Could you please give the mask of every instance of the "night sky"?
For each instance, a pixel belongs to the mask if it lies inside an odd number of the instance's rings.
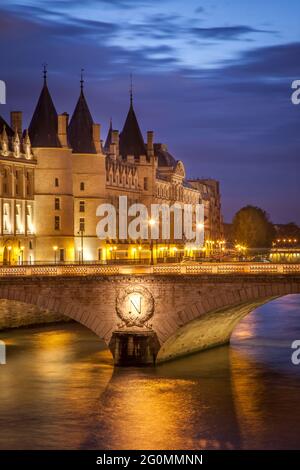
[[[7,83],[7,105],[0,105],[0,114],[7,118],[11,109],[24,111],[24,128],[28,125],[42,85],[42,63],[48,63],[48,83],[57,111],[72,113],[79,94],[80,68],[85,68],[85,92],[94,120],[102,124],[102,138],[105,139],[110,117],[116,130],[122,128],[129,104],[129,74],[133,73],[134,89],[134,103],[144,136],[147,130],[155,130],[155,142],[165,142],[175,157],[184,161],[189,177],[213,177],[221,181],[223,211],[226,221],[230,221],[235,211],[246,204],[258,205],[267,211],[275,223],[300,222],[300,107],[291,104],[291,82],[300,78],[300,0],[201,0],[62,0],[50,1],[0,0],[0,78]]]

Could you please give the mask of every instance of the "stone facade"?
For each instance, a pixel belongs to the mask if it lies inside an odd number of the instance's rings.
[[[149,131],[145,143],[134,111],[132,99],[124,127],[120,134],[111,125],[105,144],[101,142],[100,125],[94,123],[85,98],[82,82],[78,101],[70,121],[66,112],[58,116],[50,94],[45,75],[43,87],[27,132],[23,132],[21,112],[12,113],[11,127],[0,117],[0,193],[1,203],[0,226],[2,242],[0,249],[0,262],[11,264],[26,262],[58,262],[101,261],[119,259],[149,259],[152,250],[156,259],[168,257],[176,260],[188,255],[195,255],[191,249],[187,249],[183,240],[164,240],[161,235],[153,248],[147,240],[120,240],[117,233],[116,239],[99,240],[96,235],[96,226],[99,219],[96,215],[96,209],[102,203],[112,203],[117,207],[119,196],[127,196],[129,204],[139,202],[150,208],[151,203],[184,204],[205,203],[205,235],[207,239],[219,240],[223,237],[219,185],[215,180],[187,180],[183,162],[175,160],[164,144],[154,143],[153,131]]]

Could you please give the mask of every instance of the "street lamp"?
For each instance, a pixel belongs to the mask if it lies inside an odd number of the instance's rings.
[[[57,253],[58,247],[57,246],[53,246],[54,254],[54,263],[56,264],[57,257]]]
[[[22,246],[20,247],[21,259],[21,264],[23,264],[24,258],[24,248],[26,247]]]
[[[83,253],[83,242],[84,230],[80,230],[78,233],[79,236],[80,234],[81,240],[81,246],[79,250],[81,261],[79,258],[79,262],[80,260],[83,265],[84,258]]]
[[[152,265],[154,264],[153,247],[153,242],[151,230],[150,231],[150,252],[151,256],[150,263]],[[154,219],[149,219],[148,223],[150,227],[150,228],[154,226],[156,222]]]

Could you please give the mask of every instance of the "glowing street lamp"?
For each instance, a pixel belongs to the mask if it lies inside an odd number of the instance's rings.
[[[24,258],[24,248],[26,247],[22,246],[20,248],[21,260],[21,264],[23,264]]]
[[[53,246],[54,256],[54,262],[56,265],[57,253],[58,247],[57,246]]]

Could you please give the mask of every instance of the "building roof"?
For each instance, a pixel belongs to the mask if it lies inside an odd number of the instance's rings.
[[[175,167],[177,162],[175,158],[169,153],[166,146],[161,144],[154,144],[154,152],[155,154],[158,158],[158,166],[161,167]]]
[[[96,153],[96,150],[93,138],[93,120],[88,106],[84,95],[82,85],[80,95],[78,100],[68,128],[68,139],[74,153]]]
[[[109,152],[111,143],[112,143],[112,130],[113,132],[112,123],[112,119],[110,119],[110,125],[107,136],[104,147],[104,151],[107,152]]]
[[[4,119],[0,116],[0,134],[2,134],[4,126],[5,126],[6,132],[8,137],[12,137],[14,136],[14,132]]]
[[[57,113],[50,94],[47,84],[46,77],[44,77],[44,84],[40,95],[30,124],[28,130],[32,147],[61,147],[57,132],[58,132],[58,120]]]
[[[122,131],[120,134],[120,139],[119,148],[120,154],[124,158],[129,155],[133,155],[137,158],[141,155],[147,155],[145,144],[136,116],[133,106],[132,100],[131,98],[130,106],[124,126]]]

